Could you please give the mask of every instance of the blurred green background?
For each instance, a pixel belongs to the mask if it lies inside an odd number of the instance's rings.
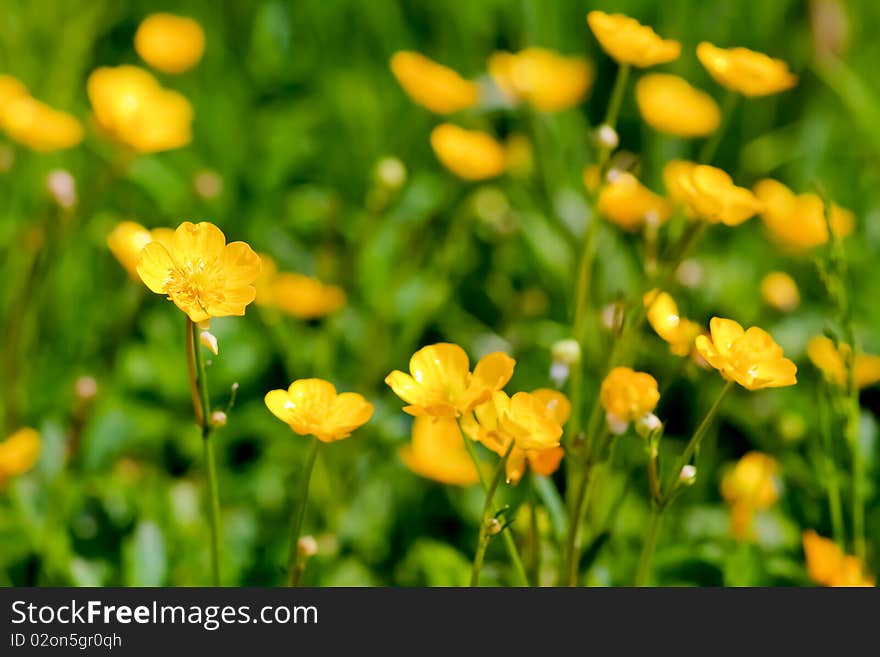
[[[684,45],[681,59],[663,67],[722,97],[693,54],[698,41],[747,46],[786,60],[802,79],[791,92],[740,103],[715,160],[742,185],[770,175],[803,192],[818,180],[858,218],[855,235],[847,240],[857,334],[867,352],[880,353],[877,256],[880,251],[880,7],[875,2],[696,0],[593,2],[570,0],[393,1],[89,2],[6,0],[0,6],[0,70],[24,81],[36,97],[79,116],[88,129],[83,145],[58,154],[34,154],[4,139],[0,179],[3,363],[0,387],[5,437],[22,424],[38,428],[44,440],[38,466],[0,489],[0,582],[4,585],[200,585],[209,579],[200,441],[187,388],[183,313],[130,279],[106,248],[107,233],[122,219],[172,228],[184,220],[209,220],[290,270],[314,275],[345,288],[349,305],[328,319],[310,322],[267,317],[251,305],[245,317],[212,321],[221,348],[209,371],[213,398],[225,401],[233,381],[241,386],[227,426],[216,433],[223,518],[223,583],[273,586],[284,581],[292,495],[307,443],[267,413],[264,392],[313,375],[366,395],[377,406],[373,420],[347,440],[326,447],[318,459],[304,528],[320,545],[303,579],[308,585],[459,585],[467,582],[483,495],[478,486],[460,490],[421,479],[404,468],[397,451],[409,439],[410,419],[381,380],[421,346],[440,340],[460,343],[473,357],[502,348],[518,360],[510,391],[548,386],[552,343],[569,336],[575,247],[589,214],[580,173],[593,156],[589,129],[603,116],[616,65],[600,49],[585,24],[588,9],[625,12]],[[780,254],[755,218],[733,231],[716,226],[694,256],[696,284],[675,291],[684,314],[705,324],[714,314],[767,328],[800,366],[798,387],[776,391],[734,393],[698,459],[699,480],[670,514],[656,558],[655,579],[664,584],[807,584],[799,533],[808,528],[831,534],[819,467],[816,463],[818,375],[803,354],[808,337],[821,333],[833,315],[811,257]],[[439,118],[410,102],[389,72],[388,60],[397,49],[418,50],[470,77],[482,75],[490,52],[533,45],[588,56],[596,63],[597,81],[585,104],[551,116],[504,110],[467,112],[460,122],[501,135],[523,132],[535,143],[536,170],[530,177],[477,184],[456,180],[436,162],[427,137]],[[131,42],[139,21],[158,10],[197,18],[207,33],[206,55],[194,71],[158,79],[189,97],[196,111],[193,143],[177,151],[140,156],[114,176],[115,149],[90,128],[85,80],[98,65],[141,64]],[[621,442],[590,516],[589,538],[602,537],[585,556],[584,583],[628,584],[638,556],[648,505],[644,452],[631,434]],[[759,542],[742,553],[729,536],[729,514],[717,487],[725,467],[751,448],[771,453],[781,464],[783,497],[758,523]],[[681,366],[648,328],[637,363],[667,387],[659,407],[670,444],[686,437],[723,383],[716,373]],[[601,305],[640,289],[640,240],[602,224],[594,295]],[[699,143],[660,136],[641,123],[630,88],[619,124],[622,148],[640,155],[643,180],[660,190],[662,165],[673,157],[694,157]],[[861,447],[867,461],[869,558],[876,573],[880,527],[877,495],[879,390],[862,391]],[[503,493],[514,508],[535,495],[541,502],[545,570],[550,581],[561,535],[551,487],[521,487]],[[775,269],[791,272],[801,288],[802,307],[787,316],[767,308],[756,291],[763,275]],[[61,167],[74,174],[80,203],[61,211],[46,192],[46,174]],[[587,344],[588,400],[595,394],[608,338],[597,323]],[[500,541],[494,541],[484,571],[485,583],[508,583],[508,563]],[[384,188],[375,167],[388,156],[405,164],[407,179],[399,189]],[[213,199],[196,194],[194,179],[206,170],[220,175],[223,190]],[[76,396],[80,377],[94,377],[98,387],[93,401]],[[844,15],[847,29],[839,35],[827,7]],[[512,530],[522,540],[525,510]],[[837,56],[816,57],[821,45]]]

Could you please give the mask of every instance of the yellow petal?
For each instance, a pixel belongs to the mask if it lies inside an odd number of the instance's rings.
[[[571,403],[566,395],[557,390],[547,388],[535,389],[531,394],[538,399],[545,408],[547,415],[563,426],[569,418],[571,411]]]
[[[142,21],[135,34],[134,45],[139,56],[151,66],[165,73],[176,74],[187,71],[198,63],[204,51],[205,41],[204,32],[198,22],[190,18],[166,13],[157,13],[149,16]]]
[[[287,391],[277,389],[268,392],[265,396],[264,401],[267,407],[276,417],[284,422],[289,424],[293,421],[294,415],[293,407],[289,404],[290,398]]]
[[[137,268],[137,272],[144,283],[151,291],[161,294],[165,292],[165,286],[169,276],[169,272],[176,266],[166,247],[157,242],[151,242],[143,248]]]
[[[710,95],[692,86],[684,79],[674,75],[664,74],[649,74],[640,78],[636,85],[636,98],[639,110],[644,120],[652,127],[661,132],[684,137],[697,137],[709,135],[718,128],[721,118],[721,113],[717,104]]]
[[[209,222],[200,222],[196,224],[189,222],[184,222],[176,229],[173,240],[173,249],[172,253],[175,261],[179,264],[205,262],[218,258],[223,255],[226,244],[224,235],[218,227]]]
[[[741,325],[733,320],[717,317],[713,317],[710,321],[710,329],[712,342],[716,350],[723,356],[728,354],[733,343],[745,334]]]

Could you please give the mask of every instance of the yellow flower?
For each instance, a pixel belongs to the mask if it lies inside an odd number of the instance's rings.
[[[644,295],[643,302],[647,308],[647,319],[654,331],[665,341],[669,344],[670,350],[674,355],[685,356],[690,354],[696,338],[703,330],[699,324],[680,316],[677,305],[669,293],[652,290]]]
[[[499,88],[509,97],[530,103],[537,111],[554,112],[574,106],[583,100],[592,85],[595,75],[592,64],[583,57],[567,57],[548,49],[530,47],[517,53],[497,52],[491,55],[488,62],[489,73]]]
[[[353,431],[368,422],[373,413],[373,406],[362,395],[350,392],[338,394],[332,383],[321,379],[313,378],[293,381],[287,391],[278,389],[268,392],[265,397],[265,405],[278,418],[289,425],[293,431],[300,435],[311,435],[323,442],[331,442],[348,437]]]
[[[31,469],[37,461],[40,451],[40,435],[34,428],[25,427],[19,429],[0,443],[0,485],[9,477],[21,474]]]
[[[822,200],[818,195],[811,193],[796,195],[783,184],[771,179],[764,179],[755,184],[754,191],[764,206],[761,213],[763,222],[773,240],[782,245],[798,251],[806,250],[819,245],[827,243],[829,235]],[[851,233],[854,226],[854,215],[849,211],[832,203],[830,222],[835,235],[843,237]]]
[[[594,164],[585,167],[582,174],[584,186],[591,194],[595,193],[598,189],[600,185],[600,170],[598,165]]]
[[[475,130],[471,131],[446,123],[433,128],[430,139],[432,147],[437,157],[446,168],[459,177],[466,180],[481,180],[498,176],[504,172],[506,165],[506,154],[503,146],[493,137],[487,133]]]
[[[672,209],[667,201],[643,185],[631,173],[621,172],[616,174],[611,182],[603,186],[599,194],[598,209],[600,214],[623,229],[629,231],[636,231],[649,221],[657,225],[665,221],[670,217]]]
[[[166,13],[158,13],[149,16],[142,21],[136,32],[134,40],[135,48],[140,57],[152,67],[165,73],[176,74],[189,70],[199,62],[203,54],[205,45],[205,36],[202,27],[193,19]]]
[[[875,585],[874,579],[864,570],[864,566],[860,560],[853,556],[844,554],[840,547],[831,540],[820,536],[814,530],[806,530],[802,537],[808,575],[815,583],[826,586],[871,587]]]
[[[668,192],[674,201],[683,202],[689,214],[712,223],[722,223],[729,226],[739,225],[761,210],[763,206],[757,197],[748,189],[736,186],[729,175],[720,169],[706,165],[696,165],[680,161],[673,161],[663,170]]]
[[[345,305],[346,301],[346,294],[341,288],[323,283],[317,279],[296,273],[278,272],[275,262],[268,255],[260,254],[262,266],[260,275],[255,282],[257,304],[276,308],[285,313],[301,319],[313,319],[329,315]]]
[[[845,343],[841,343],[838,348],[831,339],[825,336],[816,336],[809,341],[807,348],[807,354],[811,361],[823,374],[827,380],[836,385],[841,386],[847,386],[847,363],[851,357],[851,347]],[[854,382],[858,389],[870,386],[880,381],[880,356],[865,354],[858,354],[855,359],[854,368]]]
[[[721,49],[707,42],[701,42],[697,48],[697,56],[703,66],[718,83],[731,90],[750,97],[762,96],[778,93],[791,88],[797,83],[798,77],[790,72],[785,62],[745,48]]]
[[[134,221],[123,221],[116,225],[107,238],[107,245],[118,261],[135,280],[141,280],[137,270],[143,248],[150,242],[159,241],[167,248],[171,248],[174,231],[168,228],[160,228],[149,230]]]
[[[227,244],[223,233],[214,225],[208,222],[193,223],[184,222],[175,231],[169,247],[156,240],[147,244],[143,249],[137,271],[143,281],[152,292],[164,294],[196,323],[215,317],[245,314],[245,307],[255,299],[254,281],[260,273],[260,259],[246,243],[238,241]]]
[[[800,299],[798,287],[793,278],[785,272],[775,271],[769,273],[762,279],[760,287],[762,297],[768,305],[782,312],[791,312],[799,305]]]
[[[148,71],[134,66],[121,66],[113,68],[107,67],[98,68],[90,75],[87,85],[88,94],[98,124],[113,138],[139,152],[156,152],[183,147],[191,141],[192,108],[188,100],[178,92],[164,89]]]
[[[438,114],[448,114],[474,106],[479,100],[479,88],[477,84],[463,78],[455,71],[432,60],[417,52],[402,51],[394,54],[390,64],[392,72],[408,96],[416,103]]]
[[[710,95],[692,86],[683,78],[668,74],[649,74],[640,78],[636,85],[636,98],[639,110],[645,122],[660,132],[682,137],[699,137],[708,135],[714,132],[720,124],[721,114],[719,107]]]
[[[423,477],[449,485],[466,486],[479,482],[479,474],[467,450],[457,422],[454,418],[435,418],[423,416],[415,418],[413,426],[411,443],[401,448],[400,455],[406,466],[415,473]]]
[[[664,40],[649,27],[641,24],[634,19],[621,14],[609,14],[599,11],[592,11],[586,16],[589,26],[605,52],[621,64],[628,64],[638,67],[647,67],[672,61],[679,57],[681,49],[680,43],[673,40]]]
[[[79,121],[72,115],[56,110],[28,95],[14,97],[10,102],[0,105],[0,123],[5,132],[13,139],[33,150],[46,152],[66,149],[77,145],[82,141],[83,131]]]
[[[627,367],[615,367],[610,371],[601,384],[600,393],[600,401],[605,411],[609,425],[614,433],[623,433],[630,422],[637,420],[653,412],[660,398],[656,379],[649,374],[635,371]]]
[[[20,98],[29,96],[29,92],[26,86],[16,78],[11,75],[0,75],[0,116],[4,112],[6,107],[13,101]]]
[[[779,499],[779,491],[777,481],[779,468],[775,459],[764,453],[753,451],[744,455],[722,479],[721,488],[722,496],[732,509],[732,534],[739,540],[751,539],[752,531],[752,520],[756,511],[767,509]]]
[[[385,382],[397,396],[409,404],[402,410],[414,416],[428,415],[432,416],[453,417],[468,413],[491,397],[492,393],[502,388],[512,377],[515,361],[501,352],[490,353],[478,362],[473,372],[469,372],[469,360],[463,349],[457,345],[448,343],[439,343],[421,348],[410,359],[410,374],[395,370],[386,377]]]
[[[752,391],[769,387],[782,387],[796,384],[796,376],[797,368],[793,362],[783,356],[783,350],[767,332],[757,327],[752,327],[744,331],[741,325],[732,320],[715,317],[710,322],[711,339],[704,335],[698,336],[695,343],[697,351],[710,365],[721,373],[725,379],[735,381],[747,389]]]

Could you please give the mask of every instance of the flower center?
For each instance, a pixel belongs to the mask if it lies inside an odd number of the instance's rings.
[[[207,312],[207,308],[223,302],[224,279],[217,259],[207,262],[201,258],[185,262],[170,270],[164,285],[164,292],[174,301],[187,306],[195,306]]]

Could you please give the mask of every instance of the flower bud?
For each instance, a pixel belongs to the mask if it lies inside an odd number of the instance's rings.
[[[53,200],[63,209],[69,209],[75,205],[77,201],[76,187],[74,179],[70,172],[62,169],[56,169],[49,172],[46,181],[46,188]]]
[[[502,531],[503,527],[500,521],[496,518],[492,518],[487,521],[487,536],[494,536],[498,534]]]
[[[402,161],[397,158],[392,156],[381,158],[376,166],[375,173],[377,181],[383,186],[389,189],[394,190],[398,189],[406,182],[407,174],[406,168]]]
[[[619,138],[617,133],[614,128],[606,124],[603,124],[597,128],[595,135],[597,143],[602,147],[609,150],[615,149],[619,143]]]
[[[635,424],[635,429],[640,436],[646,439],[650,437],[653,433],[663,427],[662,423],[657,416],[652,413],[648,413],[637,420]]]
[[[694,465],[689,464],[682,467],[679,477],[680,482],[684,485],[689,486],[694,484],[696,480],[697,471]]]
[[[227,416],[225,412],[218,410],[212,412],[211,417],[211,425],[216,428],[219,428],[225,426],[227,422]]]
[[[606,418],[608,425],[609,432],[613,435],[621,435],[626,432],[629,423],[624,419],[618,417],[610,413],[606,413]]]
[[[211,200],[217,197],[222,193],[223,187],[223,180],[219,173],[212,170],[205,169],[198,172],[195,176],[193,183],[197,195],[203,199],[207,200]]]
[[[216,356],[218,355],[219,351],[217,338],[213,334],[206,330],[200,331],[200,340],[201,344],[207,348]]]
[[[684,286],[692,289],[698,287],[704,278],[704,273],[702,265],[696,260],[690,259],[682,262],[677,271],[676,276],[679,282]]]
[[[557,363],[570,366],[579,364],[581,357],[581,351],[579,343],[574,339],[570,338],[557,341],[553,345],[551,350],[553,363]]]
[[[551,364],[549,376],[556,386],[556,387],[561,388],[567,380],[570,374],[570,369],[569,365],[563,363],[555,362]]]
[[[616,303],[606,305],[602,310],[601,315],[601,320],[602,326],[611,332],[616,333],[622,328],[624,316],[622,307]]]
[[[309,558],[317,554],[318,550],[318,545],[316,540],[312,535],[308,535],[299,538],[297,545],[298,552],[302,558]]]

